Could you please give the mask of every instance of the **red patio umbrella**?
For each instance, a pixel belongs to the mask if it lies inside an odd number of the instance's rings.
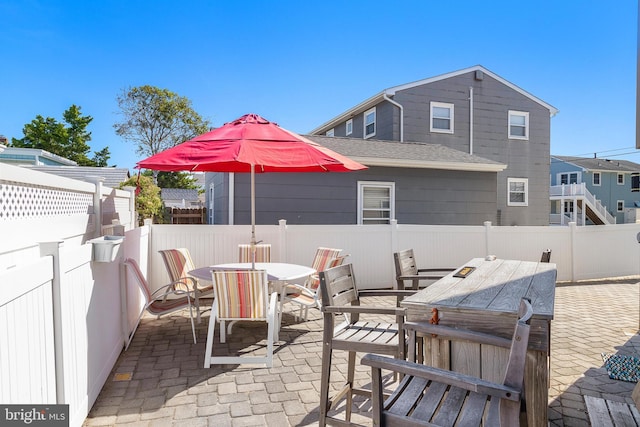
[[[346,172],[366,169],[367,167],[293,132],[287,130],[255,114],[247,114],[222,126],[141,161],[137,162],[136,167],[162,171],[195,171],[251,173],[251,244],[255,246],[255,173],[276,172]]]

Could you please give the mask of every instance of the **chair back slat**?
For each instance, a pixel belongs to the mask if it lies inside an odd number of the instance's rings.
[[[265,270],[212,270],[212,276],[214,287],[214,303],[217,307],[219,319],[223,320],[228,319],[246,319],[259,320],[267,318],[268,296],[268,282],[267,275]]]
[[[271,244],[255,244],[255,262],[271,262]],[[252,262],[251,248],[251,244],[238,244],[239,254],[239,262],[244,263],[248,262]]]
[[[418,269],[417,264],[415,258],[413,249],[407,249],[402,251],[401,251],[394,254],[394,258],[396,267],[396,276],[407,275],[415,275],[418,273]]]
[[[333,306],[346,305],[358,299],[355,277],[354,278],[353,269],[351,264],[343,264],[343,265],[328,269],[320,272],[320,289],[323,306]]]

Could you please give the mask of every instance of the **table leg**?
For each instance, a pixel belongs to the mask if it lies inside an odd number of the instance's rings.
[[[548,397],[549,383],[548,356],[546,352],[532,350],[528,350],[525,368],[525,377],[524,381],[527,416],[527,423],[528,427],[547,427],[548,423]]]

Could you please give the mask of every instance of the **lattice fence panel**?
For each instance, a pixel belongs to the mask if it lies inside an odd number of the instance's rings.
[[[63,216],[93,213],[93,195],[89,193],[74,192],[37,186],[28,186],[5,183],[0,183],[0,220],[6,220]]]

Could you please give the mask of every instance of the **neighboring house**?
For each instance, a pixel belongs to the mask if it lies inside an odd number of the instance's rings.
[[[404,224],[449,224],[478,225],[486,221],[495,221],[497,196],[496,191],[497,176],[506,166],[501,163],[435,144],[407,143],[369,139],[305,135],[309,139],[368,166],[368,170],[340,173],[272,173],[256,174],[256,224],[277,224],[280,219],[285,219],[288,224],[388,224],[393,218]],[[250,175],[238,173],[206,173],[208,219],[210,224],[250,224]]]
[[[187,208],[198,207],[202,207],[202,202],[199,197],[198,190],[196,189],[163,188],[161,190],[161,198],[164,203],[165,207]]]
[[[34,165],[65,166],[77,166],[76,162],[40,149],[25,148],[5,147],[0,152],[0,162],[11,164],[15,166]]]
[[[386,89],[312,130],[311,134],[333,137],[342,137],[436,144],[506,165],[505,169],[497,173],[496,194],[496,212],[488,219],[498,225],[547,225],[549,221],[549,198],[550,120],[559,110],[481,66],[474,67]],[[450,174],[439,179],[441,187],[440,203],[450,203],[448,209],[455,211],[460,196],[451,189],[463,176]],[[394,176],[388,176],[386,181],[395,183],[395,197],[419,184],[419,178],[399,183]],[[471,201],[488,195],[482,194],[468,194]],[[431,192],[421,197],[433,197]]]
[[[130,171],[126,168],[104,167],[80,166],[35,166],[25,165],[23,167],[60,176],[87,182],[92,182],[101,181],[103,186],[113,188],[118,188],[120,184],[130,178]]]
[[[614,160],[598,158],[583,158],[563,156],[552,156],[550,165],[551,177],[551,194],[552,223],[565,224],[569,221],[574,221],[580,225],[635,222],[640,220],[640,213],[636,216],[640,203],[640,195],[638,185],[638,173],[640,173],[640,164],[624,160]]]

